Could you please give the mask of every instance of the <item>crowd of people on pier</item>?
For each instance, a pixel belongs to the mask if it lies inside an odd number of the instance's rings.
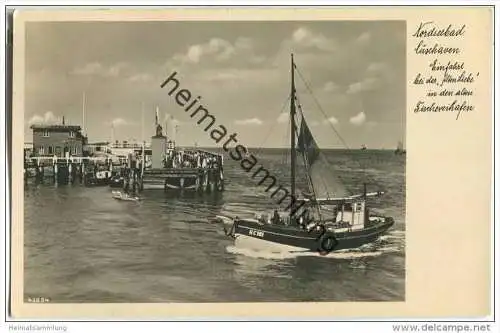
[[[199,151],[195,152],[188,152],[173,150],[164,155],[163,166],[166,168],[193,168],[214,169],[218,169],[220,161],[218,157],[211,154]],[[130,177],[133,170],[137,175],[142,168],[141,164],[142,162],[139,156],[135,156],[128,162],[123,162],[118,175],[120,177]],[[147,161],[144,167],[148,167]]]
[[[185,152],[181,150],[170,150],[166,155],[164,161],[164,167],[169,168],[194,168],[213,169],[217,169],[219,165],[218,157],[211,154],[199,151],[193,152]]]

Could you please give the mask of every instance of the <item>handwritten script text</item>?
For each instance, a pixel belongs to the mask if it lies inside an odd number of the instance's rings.
[[[470,101],[470,97],[474,94],[474,83],[480,73],[469,70],[466,63],[461,57],[460,39],[463,39],[466,34],[466,25],[455,26],[451,24],[447,26],[439,26],[433,22],[421,22],[412,36],[417,40],[413,50],[416,55],[428,58],[428,65],[425,69],[418,72],[412,77],[412,84],[422,88],[423,95],[413,108],[414,113],[426,113],[455,112],[457,120],[463,112],[474,111],[475,107]]]

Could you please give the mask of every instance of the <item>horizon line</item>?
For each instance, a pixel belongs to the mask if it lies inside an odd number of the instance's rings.
[[[184,145],[176,145],[176,147],[182,148],[205,149],[223,149],[222,147],[216,146],[204,146]],[[358,148],[333,147],[323,147],[318,150],[342,150],[361,151],[364,149]],[[262,147],[246,146],[247,149],[259,150],[262,149],[290,149],[290,147],[282,147],[284,146],[278,147],[276,146]],[[367,148],[363,150],[394,150],[398,147],[392,148],[388,148],[384,147],[380,148]],[[33,142],[24,142],[24,144],[33,144]],[[106,141],[99,141],[96,143],[101,143]],[[113,142],[106,142],[110,144]]]

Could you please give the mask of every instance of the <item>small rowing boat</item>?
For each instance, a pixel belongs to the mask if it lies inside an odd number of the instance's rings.
[[[115,199],[125,201],[139,201],[141,200],[139,197],[135,196],[130,196],[129,194],[123,193],[119,191],[112,191],[112,197]]]

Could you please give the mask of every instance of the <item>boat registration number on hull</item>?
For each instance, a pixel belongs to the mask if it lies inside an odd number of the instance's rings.
[[[262,231],[255,230],[253,229],[249,229],[249,234],[250,236],[254,236],[258,237],[263,238],[265,233]]]

